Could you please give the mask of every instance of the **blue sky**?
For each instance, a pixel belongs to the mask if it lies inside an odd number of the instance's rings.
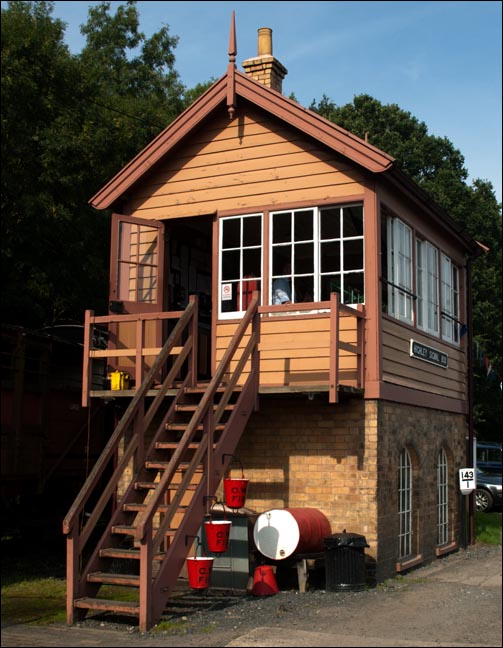
[[[502,199],[502,3],[498,1],[353,1],[300,1],[253,2],[243,1],[137,2],[141,29],[148,37],[166,23],[171,35],[180,37],[175,51],[177,71],[187,88],[222,75],[226,71],[231,11],[235,11],[239,70],[243,60],[257,55],[257,29],[269,26],[273,31],[273,53],[289,72],[282,85],[284,94],[293,93],[305,108],[325,94],[338,105],[350,103],[355,95],[367,93],[385,104],[394,103],[427,125],[431,135],[448,138],[463,154],[470,179],[479,178],[492,182],[498,201]],[[68,23],[66,43],[77,54],[85,43],[78,27],[86,21],[88,7],[99,2],[57,1],[53,15]],[[112,10],[122,3],[111,2]]]

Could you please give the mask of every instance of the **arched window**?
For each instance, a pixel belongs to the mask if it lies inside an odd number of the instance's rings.
[[[448,535],[449,530],[448,527],[448,462],[445,450],[442,448],[438,454],[437,471],[437,544],[440,545],[447,543],[449,538]]]
[[[400,559],[410,555],[412,551],[412,461],[408,450],[405,447],[400,454],[399,469],[399,543],[398,553]]]

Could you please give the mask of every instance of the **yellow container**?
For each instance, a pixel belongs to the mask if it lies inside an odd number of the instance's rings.
[[[109,374],[111,384],[111,390],[124,390],[129,388],[130,381],[130,377],[128,373],[123,371],[115,371]]]

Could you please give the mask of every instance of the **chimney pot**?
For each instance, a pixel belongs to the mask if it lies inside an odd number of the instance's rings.
[[[272,47],[272,28],[263,27],[258,29],[258,56],[271,56],[273,52]]]
[[[253,79],[274,90],[282,93],[282,81],[287,73],[287,69],[272,55],[272,28],[258,28],[258,54],[255,58],[248,59],[242,63],[245,73]]]

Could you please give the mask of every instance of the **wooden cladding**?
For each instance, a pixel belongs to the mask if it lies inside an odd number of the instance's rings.
[[[259,347],[260,359],[260,387],[294,388],[299,387],[316,390],[328,391],[331,383],[331,349],[335,348],[338,355],[338,384],[356,388],[361,387],[361,358],[362,340],[358,333],[357,320],[361,313],[355,310],[353,316],[350,308],[342,308],[339,319],[338,344],[333,341],[333,322],[330,311],[319,313],[305,313],[288,316],[288,312],[280,314],[277,306],[274,313],[266,314],[267,310],[272,311],[274,307],[262,307],[261,334]],[[221,321],[217,323],[216,346],[216,363],[221,359],[237,326],[236,321],[228,322]]]
[[[133,216],[152,219],[162,219],[207,214],[219,210],[251,209],[267,205],[281,205],[306,200],[306,185],[313,203],[324,199],[363,193],[363,173],[320,145],[283,124],[254,110],[249,110],[230,123],[227,116],[215,121],[210,129],[199,129],[183,149],[183,154],[173,155],[166,163],[162,163],[132,197],[130,206]]]
[[[386,382],[455,399],[462,400],[466,399],[466,371],[465,354],[463,350],[423,336],[413,330],[383,316],[382,356],[383,360],[383,380]],[[410,342],[411,338],[419,340],[429,347],[433,346],[448,355],[448,367],[444,368],[410,356]]]

